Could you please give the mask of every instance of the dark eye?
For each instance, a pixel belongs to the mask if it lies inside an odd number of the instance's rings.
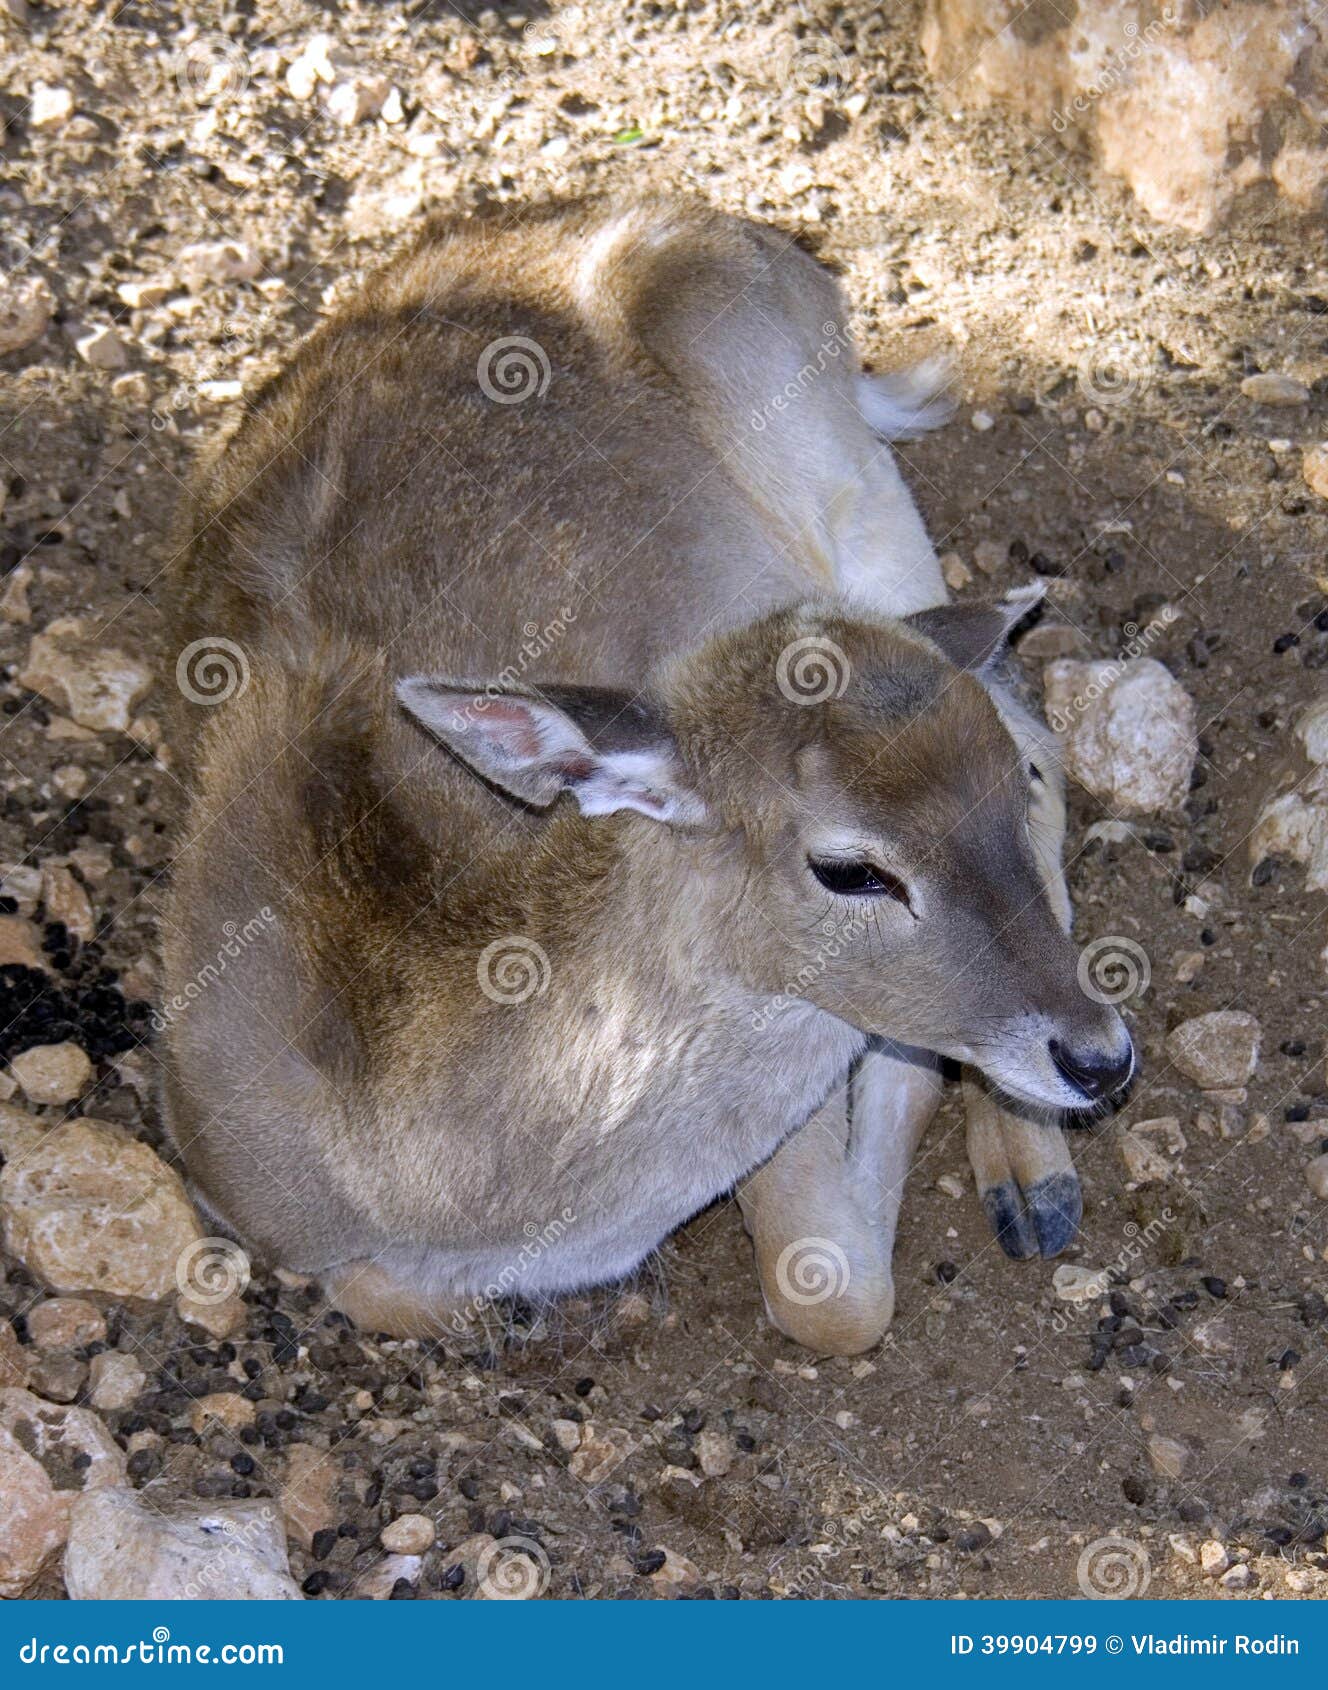
[[[898,877],[867,862],[844,859],[809,859],[809,867],[821,885],[835,895],[874,896],[886,895],[893,898],[907,907],[911,907],[907,887]]]
[[[1042,782],[1044,778],[1038,766],[1034,763],[1030,762],[1028,766],[1028,771],[1029,775],[1033,781]]]

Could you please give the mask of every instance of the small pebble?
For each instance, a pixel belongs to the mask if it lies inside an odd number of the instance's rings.
[[[1241,382],[1241,392],[1255,403],[1270,406],[1300,406],[1308,403],[1310,396],[1309,389],[1302,383],[1281,373],[1268,372],[1250,375]]]
[[[436,1535],[435,1523],[426,1516],[415,1513],[400,1516],[384,1527],[380,1535],[383,1547],[391,1553],[410,1555],[422,1555],[433,1545]]]

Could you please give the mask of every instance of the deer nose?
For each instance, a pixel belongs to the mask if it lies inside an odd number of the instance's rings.
[[[1134,1054],[1132,1043],[1127,1038],[1123,1053],[1104,1051],[1092,1046],[1073,1048],[1053,1037],[1048,1043],[1049,1052],[1054,1065],[1062,1077],[1088,1097],[1095,1100],[1111,1095],[1125,1085],[1133,1072]]]

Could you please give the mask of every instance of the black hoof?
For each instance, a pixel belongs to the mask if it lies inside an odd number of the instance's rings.
[[[1037,1233],[1032,1218],[1024,1207],[1021,1190],[1012,1180],[987,1189],[982,1195],[983,1208],[996,1239],[1005,1253],[1013,1259],[1022,1260],[1039,1255],[1040,1247]]]
[[[1082,1193],[1076,1174],[1064,1171],[1037,1182],[1025,1192],[1012,1180],[993,1187],[982,1194],[983,1208],[993,1232],[1003,1251],[1014,1260],[1060,1255],[1074,1239],[1082,1219]]]
[[[1036,1230],[1040,1254],[1046,1259],[1063,1253],[1076,1236],[1083,1214],[1082,1192],[1077,1176],[1072,1172],[1060,1172],[1036,1183],[1025,1193],[1025,1200]]]

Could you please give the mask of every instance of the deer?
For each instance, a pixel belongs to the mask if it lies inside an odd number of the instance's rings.
[[[494,208],[435,222],[307,340],[197,470],[165,596],[180,685],[171,734],[187,796],[161,929],[168,1016],[160,1040],[165,1125],[202,1215],[258,1258],[317,1279],[332,1305],[361,1328],[424,1339],[458,1330],[497,1289],[535,1301],[621,1280],[708,1204],[736,1192],[770,1323],[818,1354],[857,1354],[879,1342],[895,1314],[892,1256],[904,1178],[941,1093],[943,1063],[961,1064],[970,1161],[987,1218],[1010,1256],[1055,1256],[1073,1239],[1083,1207],[1062,1123],[1110,1104],[1136,1063],[1122,1018],[1081,983],[1060,856],[1066,817],[1054,739],[1003,677],[1002,658],[1029,599],[953,604],[890,443],[938,424],[950,410],[931,370],[865,374],[837,279],[786,233],[667,194]],[[209,968],[222,934],[240,932],[223,969]]]

